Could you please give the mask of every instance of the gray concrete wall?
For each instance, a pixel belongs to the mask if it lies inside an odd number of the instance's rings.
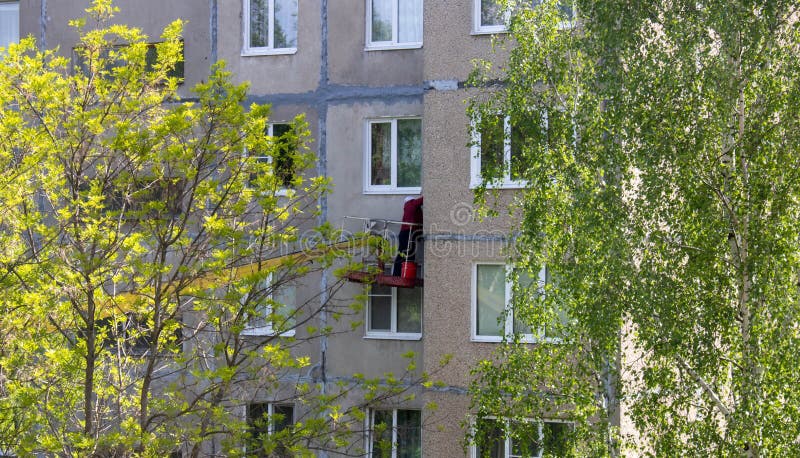
[[[328,173],[334,184],[334,190],[329,199],[329,220],[335,223],[340,221],[345,215],[401,220],[405,194],[386,195],[364,194],[364,173],[367,120],[384,117],[394,117],[423,116],[423,109],[420,98],[415,97],[387,97],[377,99],[331,105],[328,112]],[[426,190],[426,184],[423,178],[423,195]],[[427,153],[423,147],[423,161]]]
[[[421,84],[422,78],[423,50],[427,43],[423,43],[423,49],[411,49],[375,50],[365,51],[366,41],[366,0],[333,0],[328,13],[329,23],[330,80],[332,84],[349,85],[360,85],[376,87]]]
[[[124,24],[141,29],[149,38],[149,42],[158,42],[164,28],[176,19],[188,21],[184,29],[185,80],[180,91],[183,96],[191,95],[189,89],[199,82],[207,79],[210,63],[210,48],[209,3],[195,0],[137,0],[114,3],[120,10],[113,19],[114,24]],[[68,25],[69,20],[86,16],[85,10],[90,4],[90,0],[23,0],[20,5],[21,23],[21,36],[33,35],[40,43],[43,35],[47,48],[59,47],[61,53],[66,56],[71,56],[72,48],[76,45],[78,38],[76,30]],[[45,1],[44,18],[42,18],[42,1]],[[92,27],[92,22],[87,20],[87,28]]]
[[[279,55],[242,56],[242,51],[244,46],[242,0],[223,0],[219,2],[218,17],[218,57],[226,62],[228,69],[233,72],[233,77],[236,82],[250,82],[250,94],[259,95],[281,93],[302,93],[316,90],[320,80],[320,61],[322,40],[321,27],[320,0],[298,0],[298,23],[297,50],[295,54]]]

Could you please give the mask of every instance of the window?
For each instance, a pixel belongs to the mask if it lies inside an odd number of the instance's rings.
[[[421,119],[417,118],[371,120],[367,122],[367,131],[365,167],[365,193],[406,194],[419,194],[421,189],[422,134],[421,129]]]
[[[95,331],[101,339],[102,346],[117,353],[127,356],[138,357],[145,356],[150,351],[154,336],[153,322],[145,316],[131,312],[126,312],[125,314],[117,317],[106,316],[95,321]],[[179,318],[162,321],[156,351],[165,354],[181,351],[183,342],[182,320]],[[82,339],[89,338],[85,327],[79,331]]]
[[[7,48],[9,44],[19,42],[19,2],[17,1],[12,2],[0,3],[0,48]]]
[[[421,410],[409,410],[395,409],[393,410],[374,410],[370,411],[367,443],[368,449],[367,456],[371,458],[421,458]]]
[[[131,45],[114,45],[101,51],[93,57],[88,55],[89,51],[85,48],[80,46],[72,48],[73,71],[77,74],[89,75],[90,71],[89,64],[89,58],[103,60],[103,66],[99,73],[104,78],[112,78],[121,68],[135,61],[126,60],[126,54]],[[158,64],[160,42],[145,44],[146,48],[144,67],[145,72],[153,72]],[[183,84],[183,79],[185,75],[184,55],[185,51],[183,40],[181,40],[180,56],[173,66],[167,69],[166,74],[167,78],[178,78],[178,84]]]
[[[511,15],[511,11],[503,7],[500,0],[474,0],[473,16],[474,30],[476,34],[505,32]],[[562,0],[558,2],[558,8],[561,15],[565,20],[560,23],[560,28],[567,28],[569,23],[573,18],[573,0]],[[530,3],[531,8],[535,7],[541,4],[543,0],[531,0]]]
[[[242,55],[294,54],[297,49],[297,30],[298,0],[244,0],[243,4],[244,44]]]
[[[367,309],[367,337],[411,340],[421,338],[422,288],[398,288],[374,284],[371,288],[369,295],[369,305]]]
[[[105,208],[110,214],[129,220],[135,220],[147,217],[171,219],[183,213],[184,194],[187,183],[185,179],[161,176],[146,177],[126,178],[122,179],[106,192],[104,199]],[[91,186],[85,192],[91,192]]]
[[[271,137],[277,146],[274,157],[270,156],[254,156],[257,162],[262,163],[269,163],[273,164],[273,172],[278,186],[280,186],[277,195],[285,195],[287,190],[293,188],[296,176],[295,163],[295,158],[298,152],[298,140],[295,134],[293,124],[287,123],[272,123],[267,126],[267,135]],[[257,173],[250,174],[250,185],[259,177]]]
[[[544,325],[537,329],[532,329],[519,320],[515,320],[512,308],[512,303],[514,289],[510,270],[505,264],[475,264],[473,274],[472,297],[472,337],[474,341],[493,342],[500,342],[505,335],[520,334],[523,341],[532,342],[536,340],[557,341],[559,337],[552,326]],[[538,279],[531,278],[526,272],[518,271],[518,291],[522,292],[533,288],[536,281],[533,300],[543,293],[545,287],[550,281],[550,275],[546,268],[542,268],[538,275]],[[559,319],[563,322],[566,318],[560,315]]]
[[[474,123],[472,148],[471,153],[472,187],[479,186],[486,178],[488,187],[515,188],[524,187],[526,183],[524,179],[525,167],[525,162],[522,157],[522,147],[532,133],[532,128],[536,126],[527,121],[515,122],[508,116],[486,116]],[[546,130],[546,116],[543,123]]]
[[[252,447],[248,447],[251,451],[247,456],[270,457],[289,457],[293,456],[286,448],[284,444],[278,443],[270,454],[267,449],[272,447],[265,447],[265,442],[269,442],[269,436],[291,429],[294,422],[294,409],[293,405],[264,402],[247,404],[247,421],[250,431]]]
[[[474,0],[474,21],[476,33],[489,33],[504,32],[509,18],[509,11],[500,4],[500,0]]]
[[[475,428],[475,440],[476,444],[471,447],[473,458],[541,458],[546,454],[550,456],[569,456],[570,450],[570,438],[573,428],[571,423],[555,421],[531,422],[512,422],[495,419],[485,419],[478,422]]]
[[[422,46],[423,0],[367,0],[367,49],[418,48]]]
[[[270,336],[279,335],[283,337],[292,337],[295,333],[293,316],[296,308],[296,291],[293,285],[285,283],[274,288],[272,279],[279,274],[271,274],[267,281],[265,291],[270,292],[257,304],[254,316],[250,316],[242,335],[259,336]],[[246,301],[248,296],[244,296],[241,301]]]

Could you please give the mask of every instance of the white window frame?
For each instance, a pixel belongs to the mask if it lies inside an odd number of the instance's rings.
[[[365,335],[364,338],[369,339],[400,340],[420,340],[422,337],[422,320],[420,320],[420,333],[405,333],[397,332],[397,287],[391,287],[391,325],[389,331],[381,330],[371,330],[372,296],[379,296],[386,297],[386,295],[379,295],[373,294],[371,290],[367,292],[368,301],[366,309]],[[422,298],[420,301],[420,312],[422,312]]]
[[[406,49],[418,49],[422,47],[423,41],[413,42],[398,42],[399,18],[399,0],[392,0],[392,39],[389,41],[384,41],[372,42],[372,0],[366,0],[366,41],[365,51],[397,50]],[[424,35],[424,13],[423,11],[422,26]]]
[[[272,313],[272,307],[266,302],[273,299],[273,291],[270,291],[270,294],[266,295],[263,307],[263,314],[257,318],[264,320],[264,326],[251,326],[249,317],[244,329],[239,333],[244,336],[270,336],[293,337],[296,332],[294,328],[279,333],[275,330],[272,321],[268,318]],[[267,288],[272,288],[273,278],[272,272],[267,278],[265,282]],[[282,304],[285,308],[295,310],[291,313],[296,313],[296,304]],[[246,301],[246,295],[241,299]]]
[[[276,122],[272,123],[268,123],[266,135],[269,137],[274,137],[274,131],[273,129],[275,125],[291,125],[291,122]],[[249,154],[246,150],[244,156],[254,159],[258,161],[262,161],[271,164],[273,163],[273,156],[249,156]],[[285,197],[289,195],[289,191],[293,190],[292,188],[288,188],[280,187],[275,193],[275,195],[281,197]],[[292,173],[298,173],[295,169]],[[277,176],[274,178],[279,179]],[[274,175],[274,168],[273,173]]]
[[[275,433],[275,428],[274,421],[272,421],[272,418],[275,414],[274,410],[276,406],[287,406],[292,408],[292,418],[288,420],[293,424],[294,423],[295,409],[295,405],[292,403],[285,403],[265,401],[249,402],[245,407],[247,409],[245,412],[246,420],[250,420],[249,413],[250,405],[257,404],[267,404],[268,408],[268,412],[267,412],[269,420],[267,433],[270,435]]]
[[[523,188],[529,183],[525,180],[513,180],[511,177],[511,123],[510,116],[503,116],[503,166],[504,170],[502,179],[490,181],[486,183],[486,187],[492,189],[518,189]],[[474,189],[483,184],[483,178],[481,175],[481,134],[478,121],[473,121],[472,125],[471,164],[471,173],[470,188]],[[547,122],[545,115],[545,123]]]
[[[538,433],[540,443],[543,439],[543,426],[546,424],[557,423],[571,425],[574,429],[574,423],[566,420],[550,419],[543,419],[538,424]],[[517,458],[517,456],[511,454],[512,450],[512,438],[508,435],[504,433],[504,451],[503,458]],[[470,458],[481,458],[478,454],[477,446],[474,442],[470,444]],[[502,422],[504,422],[504,432],[508,430],[510,421],[507,419]],[[485,420],[500,420],[498,417],[490,416],[485,418]],[[472,424],[473,432],[476,425],[473,418]],[[535,421],[532,419],[526,419],[525,422],[530,423]],[[531,458],[542,458],[542,454],[539,455]],[[540,448],[543,454],[545,451],[543,447]]]
[[[484,0],[473,0],[473,34],[477,35],[488,34],[505,33],[509,30],[507,25],[510,19],[511,10],[507,10],[504,15],[504,24],[496,25],[482,25],[481,20],[481,7]]]
[[[475,342],[488,342],[493,343],[502,342],[504,338],[509,339],[514,336],[514,318],[512,297],[513,293],[513,282],[511,278],[513,267],[501,262],[478,262],[473,264],[472,269],[471,292],[471,340]],[[505,304],[504,309],[505,317],[503,335],[499,336],[479,335],[477,327],[478,301],[477,287],[478,275],[477,270],[480,265],[496,265],[505,266]],[[558,343],[562,339],[545,336],[545,325],[541,325],[534,334],[520,334],[520,341],[524,343],[535,343],[539,342]],[[538,273],[537,285],[540,295],[544,295],[547,275],[547,269],[545,265]]]
[[[397,187],[398,161],[398,140],[397,121],[413,119],[420,120],[420,141],[422,141],[422,118],[419,116],[400,116],[396,117],[391,117],[371,118],[366,120],[364,131],[364,150],[363,161],[364,181],[363,194],[402,194],[417,195],[421,193],[421,186],[411,187]],[[372,185],[371,175],[372,169],[371,162],[372,158],[371,125],[381,123],[391,123],[391,176],[389,185]],[[425,151],[421,151],[420,160],[420,171],[422,168],[422,154]]]
[[[17,20],[17,30],[16,39],[11,41],[9,43],[18,43],[20,38],[19,21],[20,23],[20,8],[19,1],[4,2],[0,2],[0,9],[9,12],[15,12]],[[2,57],[1,53],[0,57]]]
[[[481,6],[484,0],[473,0],[473,35],[482,35],[504,33],[508,33],[508,24],[511,18],[511,10],[507,10],[504,14],[504,24],[494,25],[482,25],[481,20]],[[574,1],[572,2],[573,20],[566,20],[559,23],[558,30],[569,30],[573,25],[576,8]]]
[[[275,21],[274,6],[275,0],[268,0],[268,17],[269,27],[268,46],[264,47],[250,47],[250,30],[251,26],[250,17],[250,0],[242,0],[243,12],[242,10],[243,26],[243,44],[241,56],[245,57],[252,56],[281,55],[288,55],[297,53],[297,47],[281,48],[275,48],[274,45],[275,30],[274,25]],[[298,5],[298,18],[299,16],[299,3]],[[299,30],[297,40],[299,41]]]
[[[377,411],[392,411],[392,453],[390,458],[397,458],[397,453],[398,439],[397,437],[398,423],[397,419],[398,415],[398,410],[415,411],[420,411],[420,435],[422,430],[421,420],[422,421],[420,409],[385,409],[375,408],[369,410],[369,414],[366,419],[366,436],[365,440],[366,446],[366,458],[382,458],[374,455],[373,446],[374,417]]]

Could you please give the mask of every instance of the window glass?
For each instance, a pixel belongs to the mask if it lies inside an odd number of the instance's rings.
[[[421,288],[397,288],[397,332],[402,333],[421,333]]]
[[[372,285],[369,295],[369,314],[368,333],[375,333],[379,336],[389,337],[385,334],[417,334],[421,333],[422,293],[422,288],[397,288],[380,285]]]
[[[372,456],[378,458],[391,457],[393,429],[393,411],[389,410],[376,410],[374,416],[372,434]]]
[[[521,269],[515,269],[516,284],[512,275],[507,275],[508,266],[493,264],[476,264],[474,274],[474,295],[473,299],[474,314],[474,339],[495,342],[517,333],[524,341],[546,338],[557,340],[563,338],[568,321],[568,313],[558,307],[557,303],[546,304],[555,308],[554,316],[548,315],[545,322],[532,322],[529,306],[540,307],[544,304],[541,298],[551,280],[549,270],[545,267],[533,274]]]
[[[270,335],[279,334],[285,336],[290,336],[294,334],[296,306],[296,289],[293,284],[281,280],[280,274],[272,274],[261,291],[262,296],[255,307],[254,315],[249,316],[242,334],[247,335]],[[282,284],[274,288],[270,285],[273,277]],[[246,301],[249,296],[245,296],[240,300]]]
[[[553,457],[572,456],[574,452],[572,448],[571,437],[573,427],[571,423],[547,421],[543,422],[528,421],[511,423],[507,421],[489,418],[478,421],[475,426],[475,444],[474,449],[476,458],[540,458],[544,455]]]
[[[500,4],[499,0],[478,0],[480,3],[480,26],[505,26],[505,9]]]
[[[526,271],[518,271],[518,283],[517,288],[523,298],[529,297],[530,288],[536,288],[533,294],[534,298],[538,296],[538,290],[537,279],[532,278]],[[515,318],[514,323],[514,332],[521,334],[532,334],[533,332],[530,326]]]
[[[372,34],[371,41],[376,42],[392,41],[392,2],[398,0],[372,0]]]
[[[10,43],[15,43],[19,41],[19,2],[10,2],[6,3],[0,3],[0,47],[7,48]]]
[[[393,46],[407,44],[415,45],[421,43],[423,38],[422,30],[423,26],[423,0],[370,0],[369,4],[372,16],[368,19],[369,32],[367,37],[368,45],[387,46]]]
[[[282,431],[291,427],[293,423],[294,409],[292,405],[273,405],[273,431],[276,432]]]
[[[260,52],[268,53],[272,50],[293,50],[297,45],[297,27],[298,5],[297,0],[245,0],[246,13],[249,20],[246,25],[247,48]]]
[[[501,422],[497,420],[486,419],[480,421],[476,426],[476,437],[478,440],[478,444],[476,448],[476,456],[479,458],[505,458],[505,445],[504,434]]]
[[[274,173],[278,179],[283,188],[291,188],[295,176],[294,167],[294,157],[297,153],[296,138],[293,137],[293,128],[291,124],[272,124],[272,136],[277,138],[277,153],[274,163]]]
[[[421,180],[421,156],[422,150],[421,123],[421,119],[401,119],[397,120],[398,140],[398,187],[411,187],[420,186]]]
[[[477,334],[483,336],[503,336],[504,322],[502,318],[506,302],[505,291],[506,287],[505,276],[505,265],[491,265],[477,265],[476,293],[477,297]]]
[[[263,446],[264,439],[269,435],[291,428],[294,422],[294,407],[290,405],[275,404],[266,402],[248,404],[247,409],[247,420],[250,430],[250,443],[248,446],[248,456],[288,458],[292,456],[287,450],[287,446],[279,442],[271,454],[267,454]]]
[[[531,150],[534,141],[541,142],[541,147],[546,147],[547,117],[543,114],[540,119],[533,119],[528,114],[516,119],[512,119],[508,116],[493,115],[484,117],[475,121],[473,129],[474,139],[472,149],[472,181],[471,186],[477,186],[485,181],[488,187],[509,187],[516,188],[525,186],[524,178],[527,171],[524,154],[526,149]]]
[[[391,184],[391,123],[371,123],[371,185],[387,185]]]
[[[257,48],[269,46],[269,15],[268,0],[249,0],[250,14],[250,47]]]
[[[372,425],[370,433],[371,458],[419,458],[421,454],[421,411],[398,409],[396,410],[376,410],[372,412]]]
[[[510,125],[510,161],[509,159],[510,177],[513,180],[520,180],[524,178],[525,167],[525,163],[523,155],[523,149],[529,136],[526,131],[527,127],[531,124],[524,124],[526,120],[520,120],[520,122],[515,122],[515,120],[511,120]]]
[[[542,439],[545,451],[552,456],[569,456],[571,444],[571,436],[574,424],[561,422],[544,422],[542,425]]]
[[[373,285],[370,297],[370,330],[391,332],[392,298],[391,288],[387,286],[377,285]]]
[[[419,458],[421,455],[421,411],[417,410],[397,410],[397,449],[396,458]]]
[[[509,458],[517,458],[540,457],[542,452],[539,439],[539,428],[538,424],[531,422],[525,423],[511,423],[511,433],[509,439],[510,451]]]
[[[479,131],[480,135],[480,146],[481,174],[496,174],[498,170],[502,170],[504,160],[505,142],[505,118],[501,116],[489,116],[481,120]]]
[[[298,7],[297,0],[274,0],[274,27],[275,31],[274,44],[273,48],[294,48],[297,44],[297,15]]]
[[[421,125],[421,118],[398,118],[386,120],[368,121],[367,126],[369,137],[366,146],[367,151],[365,155],[368,175],[365,179],[365,192],[380,193],[391,193],[402,192],[413,193],[418,192],[421,184],[422,142]]]
[[[398,42],[402,43],[417,42],[422,42],[422,0],[399,0],[398,13],[399,18],[398,33]]]

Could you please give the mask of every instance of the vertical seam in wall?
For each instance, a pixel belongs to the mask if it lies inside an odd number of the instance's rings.
[[[210,56],[212,65],[217,62],[217,45],[218,9],[217,0],[209,0],[210,14]]]
[[[44,51],[46,48],[46,24],[47,4],[47,0],[41,0],[40,17],[40,38],[39,42],[40,46],[40,50]]]
[[[327,178],[327,122],[328,102],[327,98],[328,78],[328,0],[320,0],[321,12],[321,49],[319,89],[323,96],[319,100],[317,109],[319,122],[318,176]],[[320,283],[320,298],[321,302],[320,319],[320,328],[323,333],[320,340],[320,377],[322,394],[326,394],[326,384],[327,380],[326,365],[328,339],[325,333],[327,329],[327,302],[329,298],[328,289],[328,269],[322,271]],[[323,194],[319,198],[320,214],[319,218],[320,224],[326,223],[328,218],[327,195]],[[324,451],[322,457],[327,455]]]

